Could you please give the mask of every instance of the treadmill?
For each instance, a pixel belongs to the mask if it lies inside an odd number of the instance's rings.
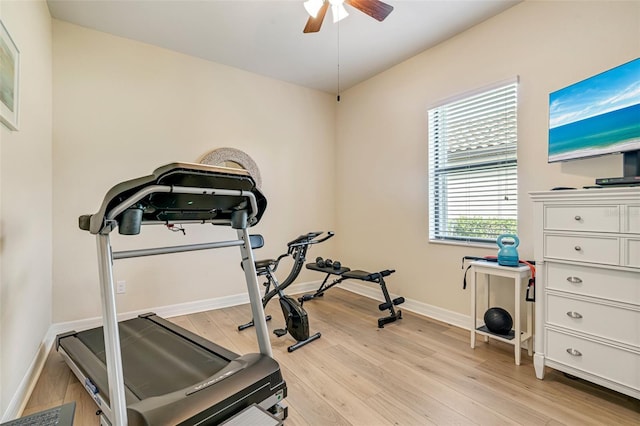
[[[286,416],[286,385],[278,364],[273,357],[257,280],[252,245],[257,248],[263,238],[249,236],[248,228],[258,223],[266,207],[266,199],[246,170],[187,163],[174,163],[158,168],[150,175],[120,183],[108,191],[98,212],[92,215],[84,215],[79,218],[80,228],[96,236],[102,304],[103,327],[77,332],[73,331],[56,336],[56,348],[98,406],[101,424],[121,426],[132,425],[199,425],[218,424],[244,411],[257,406],[283,420]],[[113,260],[225,247],[239,247],[256,330],[260,353],[239,355],[182,328],[151,313],[117,323]],[[158,224],[170,227],[183,223],[229,226],[237,232],[234,240],[113,252],[108,235],[116,229],[123,235],[139,235],[142,225]]]

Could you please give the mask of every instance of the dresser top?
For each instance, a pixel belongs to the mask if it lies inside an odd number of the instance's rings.
[[[583,189],[575,189],[543,191],[535,191],[529,192],[530,198],[534,201],[548,201],[561,200],[565,201],[569,200],[576,201],[593,201],[614,200],[623,202],[628,201],[640,203],[640,186],[634,186],[630,187],[610,187]]]

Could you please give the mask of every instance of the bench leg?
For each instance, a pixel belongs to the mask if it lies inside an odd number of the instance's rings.
[[[342,277],[335,280],[327,285],[328,280],[331,275],[329,272],[325,278],[319,288],[312,294],[306,294],[298,298],[299,303],[303,303],[306,301],[312,300],[315,298],[324,296],[325,292],[336,285],[340,284],[344,279]]]
[[[395,304],[399,304],[404,302],[404,298],[398,298],[392,301],[389,294],[387,289],[386,284],[382,276],[378,277],[378,283],[382,289],[383,295],[385,299],[385,303],[379,306],[384,306],[385,309],[389,309],[390,315],[386,317],[378,318],[378,328],[383,328],[385,324],[390,323],[402,318],[401,312],[400,310],[396,311],[395,308]]]
[[[384,325],[389,323],[394,322],[399,319],[402,319],[402,314],[401,310],[396,310],[392,315],[385,317],[379,318],[378,321],[378,328],[384,328]]]

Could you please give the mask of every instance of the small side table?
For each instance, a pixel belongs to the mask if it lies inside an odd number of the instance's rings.
[[[476,334],[483,335],[485,343],[491,338],[514,345],[515,364],[520,366],[522,342],[529,341],[528,346],[528,355],[533,356],[533,341],[532,322],[533,310],[532,303],[527,303],[526,312],[526,330],[522,332],[520,316],[522,299],[522,293],[521,291],[523,279],[527,284],[531,274],[529,266],[520,266],[516,267],[502,266],[496,262],[482,261],[471,261],[469,271],[470,277],[471,303],[471,316],[472,320],[471,329],[471,341],[470,343],[472,350],[475,346],[476,338]],[[487,301],[487,309],[489,308],[490,284],[490,276],[499,276],[513,279],[515,288],[515,312],[513,336],[512,338],[493,333],[489,331],[484,327],[477,327],[477,302],[476,297],[478,275],[482,275],[485,277]]]

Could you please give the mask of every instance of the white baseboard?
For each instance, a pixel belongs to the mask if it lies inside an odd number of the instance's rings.
[[[41,373],[48,355],[55,342],[55,337],[59,334],[72,330],[79,331],[102,326],[102,317],[95,317],[86,319],[52,324],[41,343],[37,353],[19,387],[2,417],[3,422],[18,417],[24,409]],[[218,309],[249,303],[248,295],[243,293],[229,296],[141,310],[118,314],[118,320],[128,319],[152,311],[161,316],[167,318]],[[459,327],[469,329],[470,320],[468,316],[407,298],[401,306],[402,309]],[[347,281],[340,284],[341,288],[378,301],[384,301],[381,291],[377,285],[369,285],[351,281]],[[319,288],[321,281],[313,281],[289,286],[287,294],[296,294],[312,292]],[[391,294],[392,299],[399,296]]]
[[[153,312],[160,316],[167,318],[229,307],[248,303],[249,299],[247,294],[238,294],[234,295],[191,302],[133,311],[118,314],[118,321],[133,318],[144,313]],[[102,317],[95,317],[86,319],[53,324],[50,328],[48,335],[53,342],[55,335],[73,330],[77,331],[81,331],[100,326],[102,325]]]
[[[408,311],[434,319],[452,325],[465,329],[470,329],[470,316],[461,314],[421,302],[414,300],[405,298],[405,302],[399,306],[400,309]],[[340,283],[340,287],[357,294],[365,296],[383,302],[384,298],[381,291],[377,285],[369,285],[353,281],[347,282]],[[390,293],[391,300],[401,295]]]
[[[37,352],[27,370],[7,408],[0,419],[1,422],[12,420],[18,417],[23,411],[43,369],[48,355],[51,348],[51,344],[44,340],[38,348]]]
[[[469,315],[465,315],[414,300],[405,298],[405,302],[399,306],[400,309],[408,311],[434,319],[463,329],[470,330],[470,325],[471,321]],[[340,283],[339,287],[357,294],[382,302],[384,298],[380,289],[376,284],[366,284],[356,281],[347,281]],[[294,294],[308,292],[313,292],[319,288],[321,281],[315,281],[290,286],[288,293]],[[390,293],[391,300],[401,295]]]

